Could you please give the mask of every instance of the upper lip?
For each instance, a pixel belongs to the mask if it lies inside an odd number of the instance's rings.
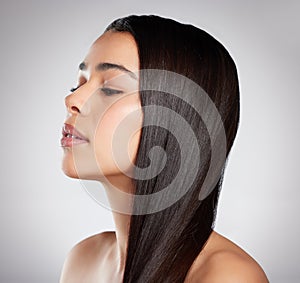
[[[62,133],[64,137],[68,134],[70,134],[75,137],[80,139],[88,141],[88,139],[76,129],[73,125],[65,123],[64,124],[64,125],[62,129]]]

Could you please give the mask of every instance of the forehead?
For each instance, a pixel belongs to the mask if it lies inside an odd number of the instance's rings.
[[[98,64],[102,62],[107,62],[115,64],[119,64],[124,66],[128,69],[132,71],[138,71],[139,67],[139,62],[137,46],[133,37],[130,33],[126,32],[120,32],[108,31],[103,34],[93,43],[88,52],[84,60],[89,70],[93,69]]]

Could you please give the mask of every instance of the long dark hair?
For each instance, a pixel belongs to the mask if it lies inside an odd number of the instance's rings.
[[[139,54],[140,70],[154,69],[170,71],[183,76],[193,81],[206,92],[218,111],[222,121],[226,136],[225,160],[222,164],[220,174],[215,176],[216,180],[205,199],[199,200],[199,194],[210,164],[211,150],[210,136],[208,132],[204,121],[197,111],[183,100],[157,90],[151,90],[149,76],[141,74],[140,79],[140,95],[142,107],[152,105],[161,105],[175,111],[187,121],[197,137],[201,159],[195,180],[182,197],[164,209],[150,213],[133,214],[131,218],[126,261],[123,282],[165,282],[183,282],[191,265],[204,246],[213,230],[219,194],[222,185],[224,169],[238,129],[240,111],[238,78],[236,67],[233,60],[223,45],[205,31],[188,24],[179,23],[174,20],[152,15],[145,15],[139,16],[134,15],[115,20],[109,25],[105,31],[128,32],[135,38]],[[157,126],[162,116],[144,108],[144,120],[151,120],[153,125],[143,126],[141,137],[135,162],[136,168],[147,168],[151,162],[148,156],[151,149],[156,146],[163,148],[168,159],[162,171],[156,176],[149,179],[134,177],[133,182],[136,195],[150,195],[158,192],[171,183],[180,168],[184,168],[185,172],[180,172],[181,180],[180,187],[174,188],[174,192],[185,189],[191,167],[195,165],[193,144],[187,158],[180,155],[180,147],[175,136],[164,128]],[[180,83],[175,86],[180,92],[189,94],[189,90],[184,83]],[[164,78],[159,77],[159,85],[167,82]],[[163,155],[156,160],[158,164],[163,161]]]

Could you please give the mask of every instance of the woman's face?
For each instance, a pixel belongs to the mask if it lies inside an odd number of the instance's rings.
[[[61,142],[64,152],[62,168],[65,174],[70,177],[75,178],[104,181],[114,177],[131,174],[140,138],[143,116],[138,89],[138,75],[139,63],[137,46],[130,33],[109,31],[100,36],[93,44],[84,60],[79,66],[78,84],[74,91],[66,97],[65,102],[68,113]],[[77,132],[72,132],[74,126]],[[80,132],[81,138],[76,137]]]

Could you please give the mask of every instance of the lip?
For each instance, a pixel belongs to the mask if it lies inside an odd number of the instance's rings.
[[[78,144],[88,143],[89,141],[86,137],[79,132],[73,125],[65,123],[62,129],[62,136],[63,136],[60,141],[61,141],[61,146],[64,147],[71,147]]]

